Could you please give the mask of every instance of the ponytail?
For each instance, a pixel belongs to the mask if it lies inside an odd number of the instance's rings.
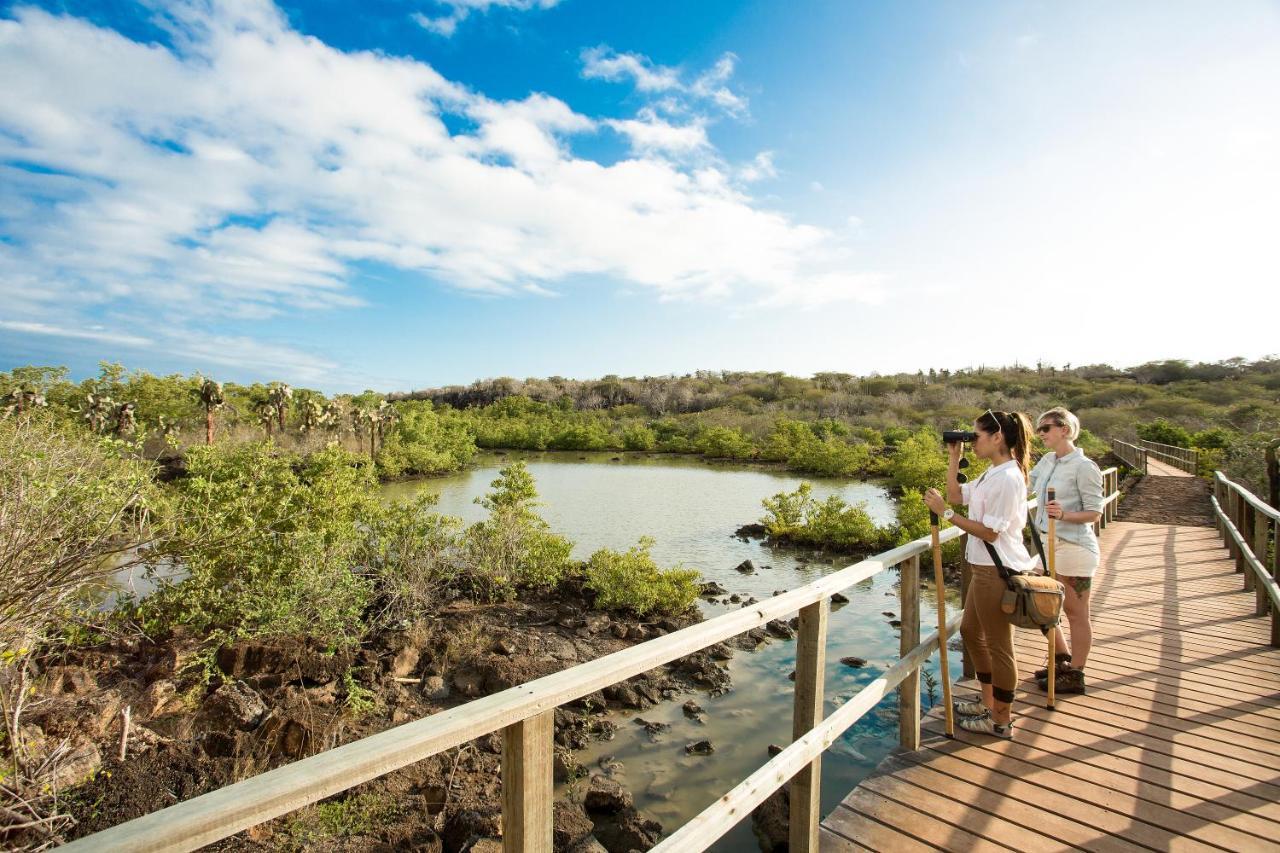
[[[1020,412],[996,412],[990,409],[977,419],[977,424],[989,433],[1000,432],[1013,459],[1023,473],[1025,478],[1029,476],[1031,460],[1030,448],[1032,433],[1032,426],[1027,415]]]

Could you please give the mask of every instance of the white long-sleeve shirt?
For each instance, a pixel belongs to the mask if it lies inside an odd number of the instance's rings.
[[[987,470],[975,483],[961,484],[962,502],[969,507],[968,517],[997,533],[999,538],[992,544],[1004,565],[1013,571],[1029,571],[1036,563],[1023,544],[1022,533],[1028,513],[1027,484],[1023,472],[1013,460]],[[982,540],[977,536],[969,535],[965,558],[974,565],[995,565]]]

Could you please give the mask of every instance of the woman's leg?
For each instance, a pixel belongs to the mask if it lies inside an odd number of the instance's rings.
[[[983,705],[990,709],[993,705],[993,699],[991,679],[991,662],[985,638],[983,634],[977,611],[978,599],[976,592],[978,575],[983,571],[982,567],[971,567],[972,578],[966,597],[960,632],[981,689]]]
[[[969,593],[974,596],[974,609],[986,650],[990,668],[990,685],[984,684],[984,702],[989,692],[992,721],[1006,725],[1011,719],[1011,706],[1017,681],[1017,672],[1013,641],[1014,633],[1012,626],[1001,609],[1001,602],[1006,586],[993,567],[984,567],[984,572],[976,572]]]
[[[1092,639],[1089,604],[1092,578],[1084,577],[1064,577],[1065,594],[1064,607],[1071,634],[1071,666],[1082,671],[1085,667],[1092,643]]]

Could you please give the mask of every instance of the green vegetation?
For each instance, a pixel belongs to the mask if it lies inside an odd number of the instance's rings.
[[[630,611],[638,615],[671,615],[681,613],[693,605],[699,592],[697,571],[677,567],[663,571],[651,557],[653,539],[641,538],[638,544],[624,553],[603,549],[596,551],[586,565],[586,585],[595,595],[596,606],[601,609]]]
[[[384,793],[367,792],[348,795],[311,806],[300,811],[289,820],[287,833],[291,842],[289,849],[300,851],[311,847],[358,836],[376,835],[381,828],[397,819],[402,810],[392,797]]]

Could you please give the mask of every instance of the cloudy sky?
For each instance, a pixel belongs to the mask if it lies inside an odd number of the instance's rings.
[[[0,365],[67,364],[80,376],[103,358],[157,371],[200,371],[228,380],[280,379],[329,390],[418,388],[494,376],[657,374],[705,369],[889,371],[1019,362],[1130,364],[1166,356],[1210,360],[1278,352],[1276,303],[1280,280],[1280,5],[1267,2],[894,3],[620,0],[312,0],[275,5],[266,0],[0,2]]]

